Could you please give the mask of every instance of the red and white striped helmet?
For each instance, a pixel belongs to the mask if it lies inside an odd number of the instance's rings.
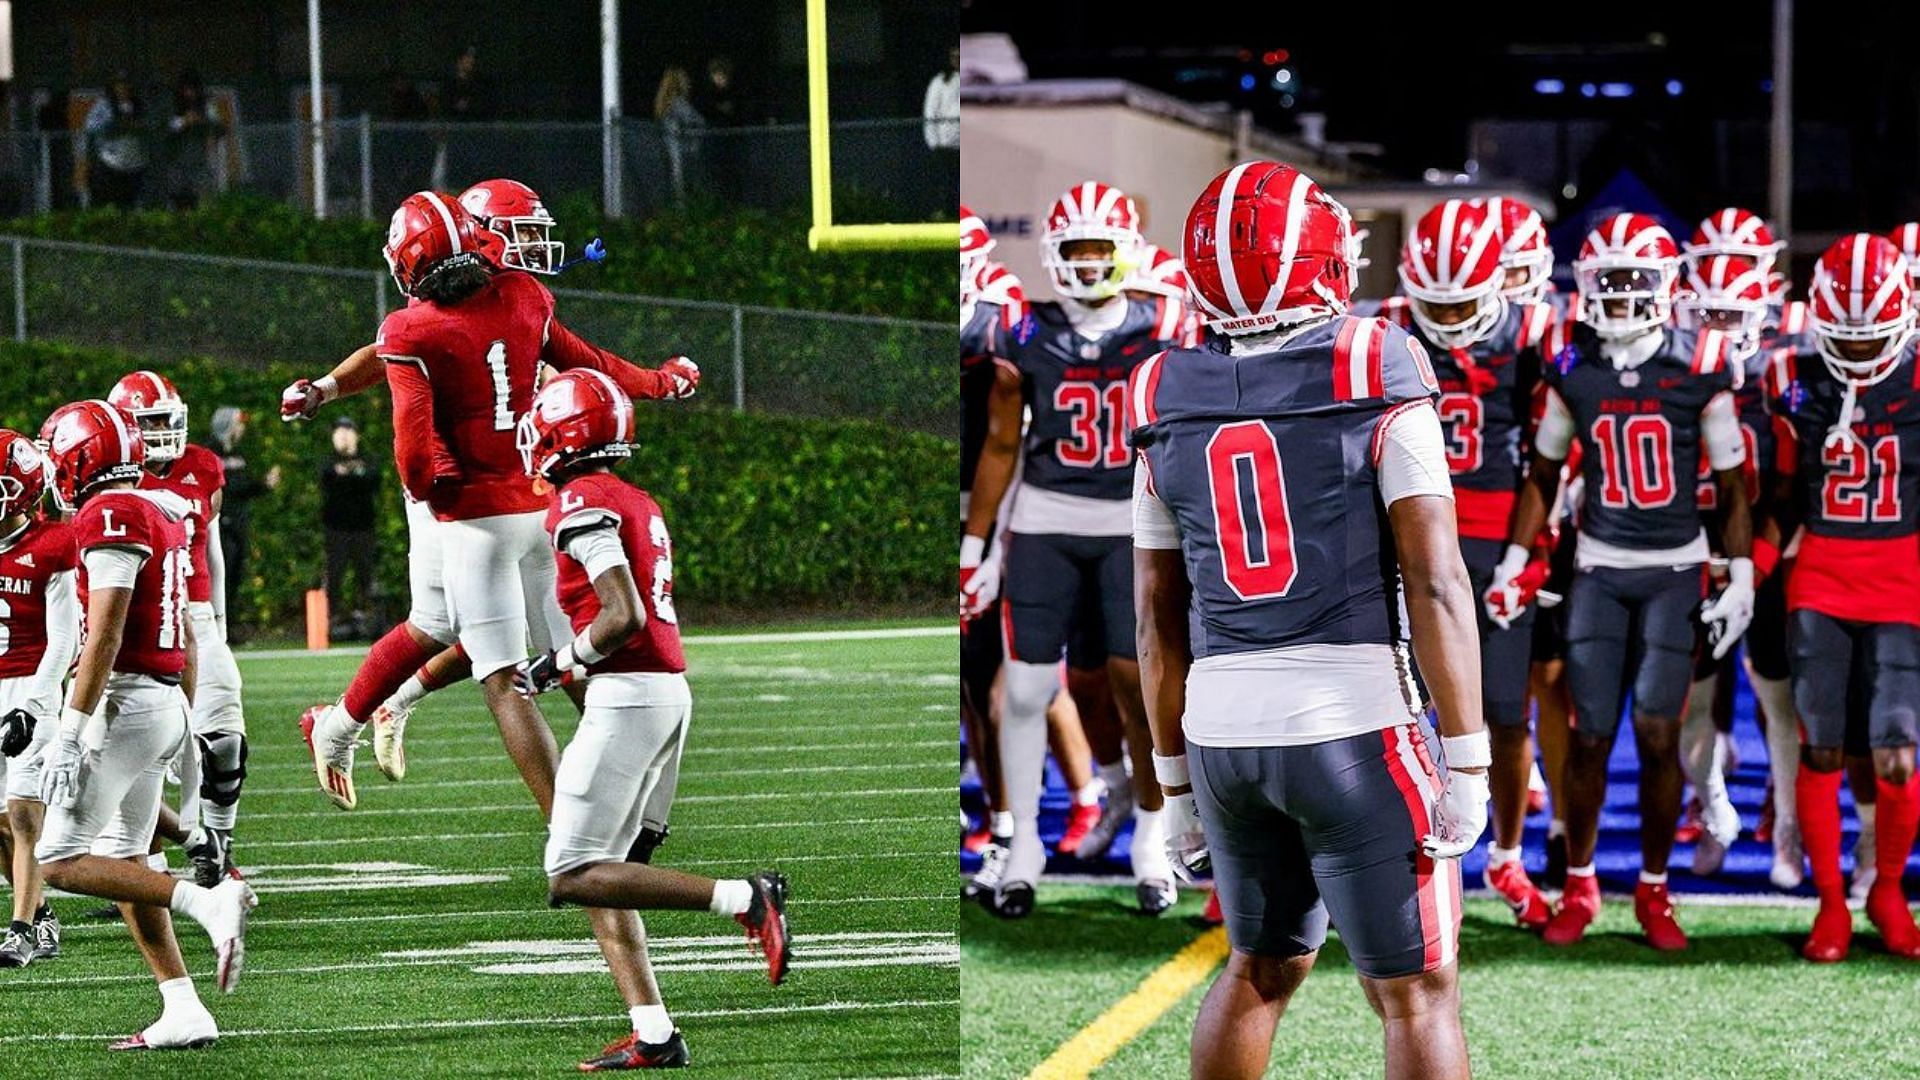
[[[1635,338],[1666,323],[1671,314],[1681,256],[1669,232],[1650,216],[1623,212],[1613,215],[1588,233],[1574,266],[1582,318],[1601,338]],[[1607,308],[1624,304],[1625,311],[1613,314]]]
[[[51,476],[51,463],[35,441],[20,433],[9,429],[0,429],[0,517],[31,512],[41,499]]]
[[[1403,246],[1398,271],[1403,290],[1410,297],[1409,312],[1428,340],[1445,348],[1464,348],[1486,337],[1505,314],[1506,302],[1500,291],[1504,280],[1500,261],[1501,251],[1497,224],[1484,204],[1451,198],[1432,207],[1417,222]],[[1452,322],[1437,321],[1428,306],[1447,306],[1472,304],[1465,318]]]
[[[188,434],[188,408],[171,382],[164,376],[149,370],[140,370],[123,377],[110,390],[107,400],[129,413],[135,418],[149,458],[156,461],[175,461],[184,453]]]
[[[460,194],[460,202],[482,227],[502,237],[499,266],[552,276],[560,272],[565,244],[551,239],[551,231],[556,224],[537,192],[521,182],[504,177],[479,182]]]
[[[114,480],[137,480],[143,473],[146,449],[131,415],[105,400],[93,399],[62,405],[44,423],[38,439],[49,460],[55,504],[63,511],[73,513],[96,487]]]
[[[1351,219],[1346,209],[1306,175],[1283,163],[1253,160],[1234,166],[1214,179],[1194,203],[1186,223],[1182,252],[1193,298],[1205,313],[1207,325],[1229,335],[1264,332],[1345,313],[1349,303],[1353,281]]]
[[[516,441],[526,474],[551,479],[557,469],[586,461],[624,458],[631,454],[634,428],[632,403],[628,395],[608,375],[593,369],[577,369],[560,372],[543,385],[529,409],[517,422]]]
[[[1687,279],[1675,300],[1676,320],[1683,328],[1695,331],[1716,329],[1725,333],[1735,359],[1743,359],[1757,351],[1768,304],[1768,283],[1765,274],[1750,260],[1739,256],[1716,254],[1697,261],[1689,268]]]
[[[481,238],[483,231],[471,213],[456,198],[440,192],[421,191],[407,197],[391,217],[382,253],[401,292],[412,297],[425,278],[452,267],[487,263]]]
[[[1910,282],[1916,287],[1916,303],[1920,303],[1920,222],[1909,222],[1895,227],[1888,235],[1888,239],[1892,241],[1899,249],[1907,261]]]
[[[1785,245],[1777,240],[1766,222],[1757,214],[1739,207],[1727,207],[1714,212],[1700,222],[1691,240],[1684,248],[1684,255],[1690,263],[1715,254],[1736,255],[1752,261],[1765,276],[1771,273],[1776,255]]]
[[[1159,294],[1183,300],[1187,298],[1190,280],[1183,261],[1178,255],[1156,245],[1145,244],[1139,249],[1138,260],[1126,282],[1126,289]]]
[[[1915,323],[1908,263],[1896,245],[1886,238],[1857,232],[1839,239],[1823,255],[1816,265],[1809,293],[1809,318],[1822,359],[1836,378],[1861,387],[1883,380],[1897,366],[1902,348],[1914,333]],[[1857,357],[1842,351],[1844,342],[1880,342],[1880,346],[1871,356]]]
[[[1506,279],[1501,291],[1509,301],[1520,303],[1540,303],[1551,284],[1554,256],[1541,214],[1523,201],[1507,196],[1493,196],[1484,200],[1489,217],[1495,222],[1501,244],[1501,263]],[[1522,275],[1519,280],[1513,280],[1516,272]]]
[[[1086,300],[1101,300],[1117,295],[1124,286],[1127,269],[1137,258],[1136,249],[1142,242],[1139,215],[1134,201],[1114,186],[1088,180],[1069,189],[1056,200],[1049,211],[1042,236],[1043,265],[1050,273],[1056,290],[1069,297]],[[1061,247],[1076,241],[1103,241],[1113,245],[1110,254],[1067,258]],[[1099,275],[1092,281],[1084,280],[1080,271],[1094,270]]]
[[[961,276],[963,283],[974,276],[995,246],[995,242],[982,219],[963,204],[960,208],[960,256]]]

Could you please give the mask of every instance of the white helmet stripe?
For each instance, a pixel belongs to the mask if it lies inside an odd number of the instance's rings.
[[[96,399],[94,403],[100,406],[112,423],[118,438],[121,461],[126,460],[130,455],[133,437],[123,420],[120,409],[107,402]]]
[[[1101,195],[1092,210],[1092,220],[1097,223],[1105,224],[1109,215],[1122,195],[1118,188],[1108,187]]]
[[[463,249],[457,226],[451,212],[437,192],[423,192],[440,217],[449,237],[452,254],[461,254]]]
[[[1307,191],[1313,182],[1304,174],[1296,171],[1287,198],[1287,217],[1276,277],[1261,305],[1260,314],[1274,312],[1286,290],[1297,251],[1302,220],[1304,216]]]
[[[1458,200],[1448,199],[1443,205],[1437,245],[1438,264],[1436,268],[1438,283],[1447,288],[1458,287],[1451,259],[1458,211],[1461,205]]]
[[[1866,258],[1868,246],[1864,241],[1863,234],[1856,234],[1849,239],[1852,257],[1850,269],[1848,296],[1848,314],[1855,321],[1861,320],[1865,313],[1862,309],[1863,292],[1865,284]]]
[[[1452,284],[1456,288],[1464,287],[1468,276],[1479,262],[1484,251],[1494,238],[1494,219],[1483,219],[1480,226],[1473,234],[1466,254]]]
[[[1214,253],[1217,268],[1231,308],[1230,314],[1222,311],[1221,315],[1246,316],[1250,314],[1236,276],[1231,257],[1230,223],[1236,191],[1240,181],[1252,162],[1244,162],[1235,166],[1226,177],[1219,195],[1214,232]]]

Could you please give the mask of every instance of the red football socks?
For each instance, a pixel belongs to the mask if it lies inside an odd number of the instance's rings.
[[[1795,788],[1803,846],[1808,858],[1815,886],[1823,900],[1836,898],[1844,904],[1845,888],[1840,866],[1841,826],[1839,792],[1843,771],[1816,772],[1803,763],[1797,769]]]
[[[342,708],[355,723],[364,724],[378,706],[400,688],[425,661],[439,652],[442,647],[435,642],[423,647],[416,641],[408,624],[403,623],[396,626],[373,645],[346,691]]]
[[[1895,785],[1883,778],[1877,778],[1876,847],[1875,858],[1879,881],[1896,885],[1901,881],[1920,825],[1920,775],[1915,775],[1902,785]]]

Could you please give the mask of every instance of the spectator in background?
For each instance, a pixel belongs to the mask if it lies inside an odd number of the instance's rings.
[[[384,133],[373,141],[374,204],[379,207],[395,206],[409,194],[430,186],[438,141],[426,127],[409,127]],[[431,118],[428,104],[414,79],[396,69],[386,72],[387,90],[382,119],[400,124],[422,125]]]
[[[702,130],[707,121],[691,102],[692,84],[687,71],[680,67],[670,67],[663,73],[654,102],[654,117],[661,126],[672,190],[676,204],[684,201],[686,184],[689,176],[697,171]]]
[[[958,150],[960,137],[959,50],[956,46],[949,51],[947,68],[933,77],[926,90],[923,106],[923,132],[926,145],[931,150]]]
[[[718,129],[738,127],[745,122],[744,110],[732,60],[724,56],[716,56],[707,63],[704,76],[693,91],[692,105],[711,127]],[[723,201],[734,201],[743,188],[741,174],[745,160],[738,134],[723,132],[703,140],[702,152],[707,161],[706,190]]]
[[[495,118],[495,100],[491,82],[479,72],[477,60],[477,46],[469,45],[456,61],[453,77],[442,90],[438,100],[441,119],[453,124],[486,122]],[[485,146],[471,134],[455,137],[443,133],[439,139],[432,174],[432,187],[442,190],[454,190],[491,171]]]
[[[62,88],[35,88],[32,95],[33,123],[35,133],[46,138],[46,174],[41,179],[46,207],[56,210],[70,208],[77,203],[78,191],[74,168],[73,147],[74,139],[68,116],[68,95]]]
[[[495,102],[491,81],[479,73],[477,65],[477,46],[470,45],[456,61],[453,79],[442,95],[446,119],[455,122],[475,122],[494,120]]]
[[[280,485],[279,466],[271,467],[263,477],[254,475],[240,447],[246,431],[245,414],[237,406],[225,405],[214,410],[209,430],[216,450],[221,455],[226,479],[220,521],[220,541],[226,568],[225,583],[230,640],[237,642],[244,639],[242,628],[249,625],[241,600],[243,584],[248,582],[248,566],[251,501]]]
[[[107,94],[92,107],[83,125],[90,147],[89,185],[91,205],[133,207],[139,200],[149,161],[142,106],[127,75],[123,72],[116,74],[109,84]]]
[[[196,71],[189,69],[181,74],[175,85],[172,115],[168,123],[166,141],[167,157],[166,185],[168,205],[175,209],[193,209],[200,205],[211,187],[211,163],[218,142],[225,134],[224,126],[207,104],[204,84]]]
[[[319,470],[326,552],[326,589],[332,626],[330,633],[337,639],[366,638],[372,623],[370,613],[379,593],[376,572],[375,501],[379,485],[379,472],[360,451],[358,425],[348,416],[336,418],[331,436],[333,455]],[[355,577],[357,603],[348,605],[345,584],[350,569]]]

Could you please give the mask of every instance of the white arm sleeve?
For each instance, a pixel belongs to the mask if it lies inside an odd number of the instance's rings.
[[[590,581],[598,578],[602,573],[616,566],[627,566],[629,562],[618,531],[611,520],[603,518],[596,523],[564,531],[566,542],[566,554],[582,565]]]
[[[1738,419],[1734,395],[1730,392],[1722,392],[1709,401],[1701,416],[1702,436],[1710,466],[1717,471],[1739,468],[1746,462],[1745,439]]]
[[[209,586],[211,591],[211,604],[217,622],[224,627],[226,619],[225,572],[224,554],[219,527],[221,519],[216,515],[208,519],[206,537]]]
[[[1150,471],[1143,457],[1137,460],[1134,473],[1133,535],[1135,547],[1143,549],[1176,550],[1181,546],[1177,525],[1169,509],[1149,488]]]
[[[77,571],[69,570],[54,574],[48,581],[46,603],[46,649],[32,678],[29,709],[38,720],[50,720],[56,717],[62,701],[62,684],[78,650],[81,616],[77,592]]]
[[[1405,497],[1427,495],[1453,498],[1450,472],[1446,463],[1444,439],[1435,409],[1425,404],[1402,409],[1380,421],[1388,425],[1381,437],[1380,457],[1377,468],[1382,503],[1388,505]]]
[[[133,588],[138,573],[148,556],[144,551],[121,547],[93,547],[83,553],[90,589]]]
[[[1555,389],[1549,387],[1546,392],[1545,410],[1534,435],[1533,444],[1535,452],[1552,461],[1564,461],[1569,454],[1574,433],[1574,420],[1564,401]]]

